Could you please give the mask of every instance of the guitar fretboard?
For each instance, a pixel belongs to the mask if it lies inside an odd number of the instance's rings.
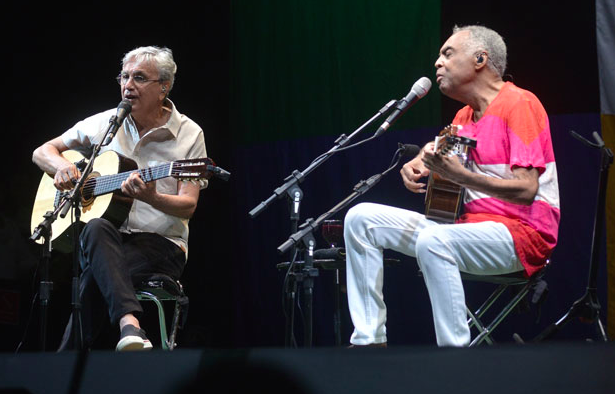
[[[116,174],[97,177],[89,179],[84,186],[84,194],[87,192],[91,192],[94,197],[113,192],[120,189],[122,182],[126,180],[132,172],[138,172],[145,183],[168,177],[172,175],[173,163],[165,163],[156,166],[143,169],[139,169],[134,171],[129,171]]]

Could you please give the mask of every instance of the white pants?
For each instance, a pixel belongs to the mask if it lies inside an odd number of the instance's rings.
[[[362,203],[350,209],[345,218],[344,234],[347,257],[347,291],[350,314],[355,328],[350,340],[352,344],[362,345],[386,342],[386,307],[383,297],[383,249],[390,249],[416,258],[426,284],[431,302],[438,346],[467,346],[470,342],[470,331],[467,320],[464,290],[460,276],[460,271],[476,274],[490,275],[520,271],[524,269],[516,255],[512,237],[502,223],[488,222],[465,224],[439,224],[416,212],[378,204]]]

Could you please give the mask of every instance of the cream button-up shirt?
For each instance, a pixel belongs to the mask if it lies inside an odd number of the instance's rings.
[[[167,100],[171,108],[171,115],[166,125],[150,130],[141,138],[130,114],[125,120],[110,144],[101,148],[100,153],[111,150],[135,161],[139,168],[145,168],[172,161],[186,159],[203,158],[207,156],[203,132],[195,122],[179,112],[171,101]],[[189,220],[166,214],[141,201],[135,199],[127,219],[119,229],[123,232],[151,232],[160,234],[175,243],[187,253],[188,249]],[[101,141],[108,126],[110,118],[116,114],[116,109],[111,109],[82,120],[62,134],[62,140],[68,148],[78,151],[89,159],[93,146]],[[178,193],[178,181],[173,177],[156,180],[156,188],[159,193],[174,195]],[[207,186],[206,180],[202,188]]]

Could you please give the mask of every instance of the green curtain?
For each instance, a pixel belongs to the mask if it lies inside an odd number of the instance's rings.
[[[283,140],[325,135],[350,134],[392,99],[399,99],[406,95],[415,81],[425,75],[433,80],[435,62],[440,45],[440,2],[429,0],[398,0],[390,1],[356,0],[351,2],[333,1],[286,1],[282,0],[260,1],[241,0],[232,2],[231,45],[231,101],[230,116],[234,142],[241,145],[259,142]],[[433,92],[425,97],[396,124],[397,129],[438,125],[440,121],[440,96]]]

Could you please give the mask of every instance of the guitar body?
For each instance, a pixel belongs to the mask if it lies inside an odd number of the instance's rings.
[[[94,218],[102,217],[109,220],[118,228],[126,218],[132,205],[133,199],[124,195],[119,191],[94,197],[83,193],[80,206],[81,210],[80,227]],[[33,232],[48,211],[53,211],[60,202],[61,192],[56,189],[53,183],[53,178],[47,174],[44,174],[39,185],[32,213],[31,226]],[[112,151],[106,151],[98,156],[94,162],[93,168],[89,179],[125,171],[136,170],[137,166],[135,162]],[[71,252],[73,247],[73,231],[72,208],[64,218],[58,217],[52,224],[52,240],[54,249],[63,252]],[[65,158],[74,164],[86,159],[78,151],[69,150],[62,153]],[[42,243],[42,238],[36,242]]]
[[[429,177],[427,188],[425,216],[429,219],[443,223],[454,223],[458,216],[461,210],[463,199],[464,189],[458,185],[445,179],[435,173]]]
[[[464,193],[464,188],[450,181],[443,178],[438,173],[430,173],[428,181],[426,195],[426,203],[425,216],[429,219],[443,223],[454,223],[460,214],[463,203]],[[435,142],[435,153],[450,156],[457,156],[463,165],[467,167],[468,163],[468,156],[470,148],[476,147],[476,140],[466,137],[461,137],[456,134],[462,126],[450,125],[441,131]]]

